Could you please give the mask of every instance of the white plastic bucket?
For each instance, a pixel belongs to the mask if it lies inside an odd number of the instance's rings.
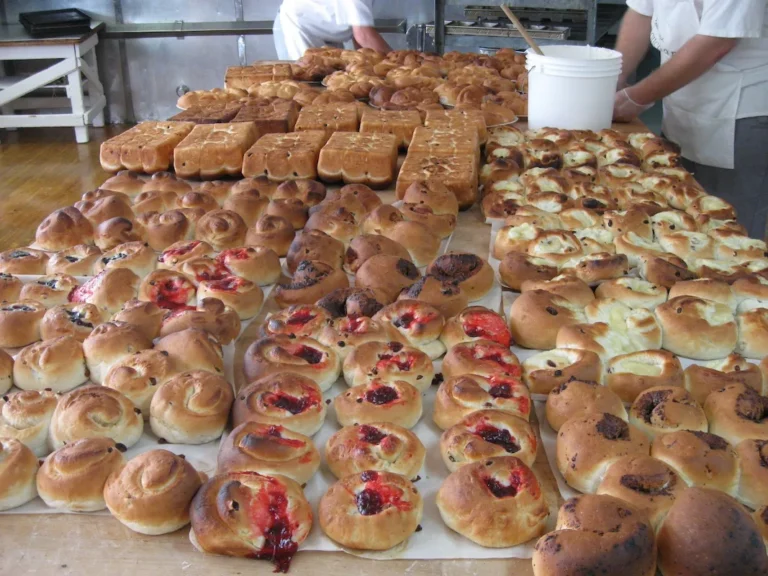
[[[604,48],[585,46],[557,45],[542,46],[543,56],[528,50],[526,67],[529,73],[528,88],[528,122],[531,129],[550,127],[566,129],[600,130],[611,126],[615,94],[622,65],[622,56],[619,52]]]

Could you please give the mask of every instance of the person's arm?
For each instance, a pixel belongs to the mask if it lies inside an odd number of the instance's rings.
[[[370,48],[378,51],[384,53],[391,51],[391,48],[379,33],[371,26],[352,26],[353,40],[358,46],[365,48]]]
[[[621,53],[623,57],[621,74],[619,80],[619,88],[626,87],[627,79],[636,69],[645,56],[650,46],[651,17],[641,14],[630,8],[625,14],[620,27],[615,49]]]

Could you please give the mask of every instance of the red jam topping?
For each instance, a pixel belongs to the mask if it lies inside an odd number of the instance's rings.
[[[163,263],[167,257],[177,256],[181,256],[186,254],[191,251],[201,243],[200,241],[192,241],[177,248],[164,251],[161,256]]]
[[[249,258],[251,253],[251,249],[247,248],[235,248],[233,249],[225,250],[218,256],[218,260],[225,264],[227,260],[233,259],[234,260],[244,260]]]
[[[365,399],[369,402],[376,405],[381,405],[388,404],[397,400],[398,398],[398,393],[396,389],[388,386],[381,386],[370,390],[365,393]]]
[[[217,291],[234,292],[246,284],[246,280],[242,278],[234,276],[229,276],[222,279],[212,281],[208,285],[209,290]]]
[[[339,326],[339,331],[347,333],[364,333],[368,326],[368,318],[360,316],[354,316],[350,317],[346,317],[342,319]]]
[[[311,309],[307,308],[303,308],[298,310],[287,318],[286,324],[293,326],[305,325],[312,320],[316,319],[316,315],[312,313]]]
[[[511,480],[514,480],[507,486],[502,484],[494,478],[489,477],[484,480],[486,485],[493,495],[498,498],[512,497],[516,496],[520,488],[520,483],[513,481],[518,477],[513,476]]]
[[[295,447],[301,447],[305,446],[305,442],[300,440],[285,438],[282,435],[283,428],[284,427],[280,426],[273,425],[268,427],[266,431],[267,435],[274,441],[282,445],[290,446]]]
[[[488,391],[491,396],[495,398],[501,398],[508,399],[513,397],[513,393],[511,388],[508,383],[502,383],[490,387],[489,391]]]
[[[521,368],[506,351],[499,350],[481,346],[476,346],[474,349],[474,357],[479,360],[487,361],[495,363],[509,375],[518,376],[521,374]]]
[[[280,392],[275,393],[267,393],[264,397],[264,402],[268,405],[276,407],[287,411],[294,415],[300,414],[309,408],[317,404],[318,400],[310,396],[304,396],[299,398]]]
[[[391,367],[395,367],[402,372],[407,372],[412,370],[416,362],[416,358],[414,354],[409,353],[405,354],[397,354],[399,355],[383,354],[380,355],[375,367],[377,371],[383,371]]]
[[[474,338],[480,338],[490,340],[508,348],[512,341],[510,332],[502,319],[498,315],[491,313],[477,313],[465,318],[463,326],[467,336]]]
[[[323,352],[311,347],[303,345],[298,345],[291,350],[291,355],[301,358],[311,365],[319,364],[323,358]]]
[[[88,298],[92,296],[94,290],[101,275],[99,275],[84,283],[82,286],[76,287],[68,294],[68,302],[82,303],[86,302]]]
[[[254,527],[264,538],[263,546],[256,556],[260,559],[271,560],[275,565],[275,572],[287,572],[291,561],[298,548],[298,544],[293,541],[293,527],[288,514],[288,500],[283,486],[276,480],[269,478],[262,490],[254,494],[249,504],[249,515]]]
[[[359,434],[361,439],[368,444],[378,445],[389,435],[374,427],[367,425],[361,425],[358,429]]]
[[[366,471],[361,474],[360,479],[366,483],[364,489],[355,496],[356,505],[361,515],[366,516],[378,514],[389,507],[394,507],[401,511],[408,511],[412,509],[412,504],[401,500],[404,493],[402,489],[384,483],[379,474],[373,471]]]
[[[229,278],[229,271],[224,267],[218,264],[210,267],[208,269],[202,270],[196,273],[195,277],[198,282],[206,281],[207,282],[213,282],[223,280]]]
[[[180,278],[174,278],[156,282],[150,289],[150,299],[156,303],[159,307],[171,310],[182,309],[193,309],[187,305],[190,292],[195,289],[188,282]]]
[[[486,441],[503,447],[506,452],[511,453],[517,453],[521,448],[515,440],[507,430],[503,430],[487,424],[481,424],[472,431],[481,437]]]

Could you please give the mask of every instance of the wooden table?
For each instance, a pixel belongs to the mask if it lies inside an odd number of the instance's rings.
[[[66,575],[109,572],[112,576],[163,576],[182,573],[186,576],[237,575],[256,571],[263,574],[271,572],[272,566],[265,562],[204,555],[194,550],[188,540],[188,527],[172,534],[152,537],[136,534],[109,516],[46,514],[42,515],[0,515],[0,574]],[[73,145],[59,129],[13,135],[13,141],[0,146],[0,171],[4,176],[4,192],[0,197],[0,250],[28,244],[33,239],[35,227],[51,210],[77,201],[81,194],[104,181],[108,175],[100,169],[97,143],[126,127],[110,127],[96,131],[95,141],[80,147]],[[382,576],[394,573],[416,576],[471,576],[482,572],[482,576],[533,575],[530,561],[521,559],[416,561],[406,560],[378,561],[363,559],[341,553],[299,552],[292,565],[290,574],[351,574]],[[459,223],[451,244],[453,249],[487,254],[490,230],[477,206],[459,215]],[[554,479],[543,451],[539,450],[534,469],[549,500],[559,500]],[[239,356],[255,337],[259,322],[253,322],[238,344]],[[645,131],[641,123],[617,126],[624,132]],[[236,373],[242,380],[242,370],[235,366]]]

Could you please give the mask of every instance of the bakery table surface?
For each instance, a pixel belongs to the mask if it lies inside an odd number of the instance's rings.
[[[139,569],[144,576],[163,576],[174,573],[216,575],[240,574],[252,571],[272,572],[271,563],[206,555],[194,550],[188,539],[188,528],[164,536],[146,536],[135,533],[107,515],[44,514],[24,515],[0,514],[0,574],[98,574],[108,569],[112,576],[134,575]],[[73,144],[69,129],[33,129],[3,134],[0,146],[0,250],[27,245],[33,240],[36,226],[53,210],[76,202],[84,192],[95,188],[108,177],[99,164],[99,143],[124,130],[126,126],[111,126],[91,131],[92,138],[88,144]],[[446,575],[469,576],[482,570],[483,576],[512,573],[521,576],[533,574],[530,560],[514,559],[482,560],[403,560],[377,561],[340,553],[300,552],[293,561],[290,574],[346,573],[371,574],[407,573],[412,576]],[[460,214],[450,246],[453,250],[470,251],[487,257],[490,229],[484,222],[479,206]],[[541,448],[534,467],[554,512],[559,504],[555,481]],[[238,342],[238,359],[257,334],[259,322],[255,320]],[[628,132],[643,131],[645,127],[639,124],[616,125],[617,129]],[[239,361],[235,368],[235,375],[242,373]],[[262,314],[269,312],[270,299]]]

